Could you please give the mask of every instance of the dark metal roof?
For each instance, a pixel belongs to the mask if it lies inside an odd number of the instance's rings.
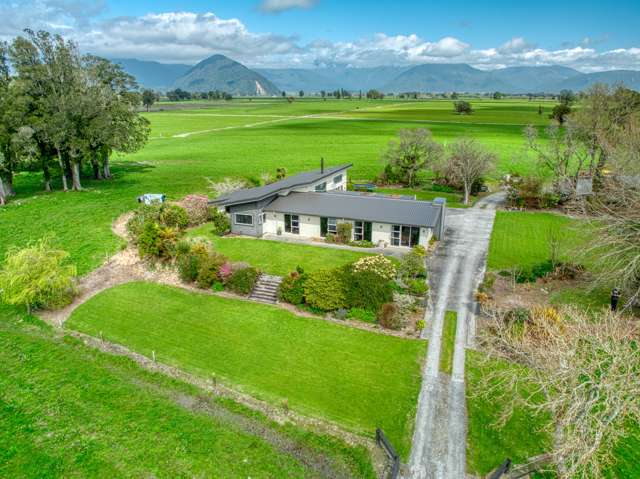
[[[259,201],[290,189],[311,184],[325,178],[336,174],[352,166],[352,164],[346,164],[330,168],[325,168],[324,173],[319,170],[297,174],[276,182],[260,187],[239,190],[229,194],[214,199],[209,203],[228,206],[231,205]]]
[[[375,196],[346,194],[339,192],[326,192],[322,193],[306,192],[293,192],[286,196],[279,197],[263,209],[270,211],[274,211],[282,213],[303,214],[316,216],[331,217],[387,223],[429,227],[435,227],[442,213],[442,206],[428,201]]]

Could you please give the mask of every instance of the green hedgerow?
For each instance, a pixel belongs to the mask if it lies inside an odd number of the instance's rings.
[[[342,270],[336,269],[330,270],[321,270],[310,273],[304,285],[304,290],[306,301],[311,307],[317,308],[326,311],[332,311],[346,306],[346,293],[343,278],[344,274]]]
[[[302,304],[304,301],[304,287],[307,279],[307,275],[303,273],[299,273],[296,271],[284,278],[279,287],[279,299],[288,303],[296,305]]]
[[[226,287],[230,290],[238,294],[245,295],[245,296],[250,294],[254,288],[260,273],[256,268],[250,267],[236,270],[229,278],[226,283]]]

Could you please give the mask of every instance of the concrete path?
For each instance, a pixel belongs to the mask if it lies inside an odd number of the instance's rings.
[[[466,414],[464,373],[465,357],[465,348],[473,343],[475,332],[475,290],[484,273],[489,241],[495,215],[495,207],[503,200],[503,193],[483,197],[474,207],[466,210],[449,209],[445,236],[429,263],[430,282],[432,294],[432,305],[425,315],[427,326],[422,334],[429,339],[429,344],[418,406],[412,449],[407,477],[419,479],[434,478],[464,478],[466,461]],[[452,372],[451,376],[439,372],[439,367],[444,316],[447,310],[456,311],[458,316]]]

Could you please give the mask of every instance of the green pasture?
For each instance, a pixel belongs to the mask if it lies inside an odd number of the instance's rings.
[[[290,408],[304,414],[325,418],[367,435],[372,435],[376,427],[382,427],[405,458],[408,454],[421,378],[420,365],[426,348],[423,341],[397,338],[355,329],[315,319],[300,317],[276,307],[245,301],[198,294],[150,283],[129,283],[103,292],[81,305],[73,314],[65,326],[96,336],[103,334],[105,339],[122,344],[146,356],[155,351],[158,361],[176,366],[206,378],[215,374],[219,380],[263,400],[279,405],[286,400]]]
[[[350,447],[337,440],[290,426],[279,426],[230,401],[204,395],[195,388],[163,376],[146,372],[130,360],[101,353],[70,337],[55,333],[38,321],[0,304],[0,477],[14,478],[95,477],[217,477],[221,478],[326,477],[325,465],[339,474],[354,477],[375,477],[366,448]]]

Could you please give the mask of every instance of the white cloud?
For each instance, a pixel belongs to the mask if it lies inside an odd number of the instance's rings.
[[[259,8],[264,12],[269,13],[279,13],[287,10],[298,9],[307,9],[311,8],[317,4],[317,0],[264,0]]]
[[[103,20],[96,16],[102,11],[101,3],[84,0],[28,0],[20,3],[0,4],[0,39],[10,39],[26,27],[55,31],[75,40],[83,51],[114,58],[134,58],[171,63],[195,63],[215,53],[221,53],[253,67],[311,67],[315,65],[345,65],[358,66],[407,65],[425,63],[468,63],[479,68],[488,69],[519,65],[546,65],[559,64],[585,71],[620,69],[640,70],[640,47],[622,48],[599,52],[590,41],[551,50],[537,47],[521,37],[515,37],[496,47],[476,49],[461,39],[448,36],[438,39],[425,39],[415,34],[393,35],[381,33],[351,41],[332,42],[320,39],[304,44],[297,37],[250,31],[241,20],[235,18],[223,19],[212,13],[175,12],[153,13],[137,17],[120,17]],[[298,2],[287,0],[288,4],[313,3],[309,0]]]

